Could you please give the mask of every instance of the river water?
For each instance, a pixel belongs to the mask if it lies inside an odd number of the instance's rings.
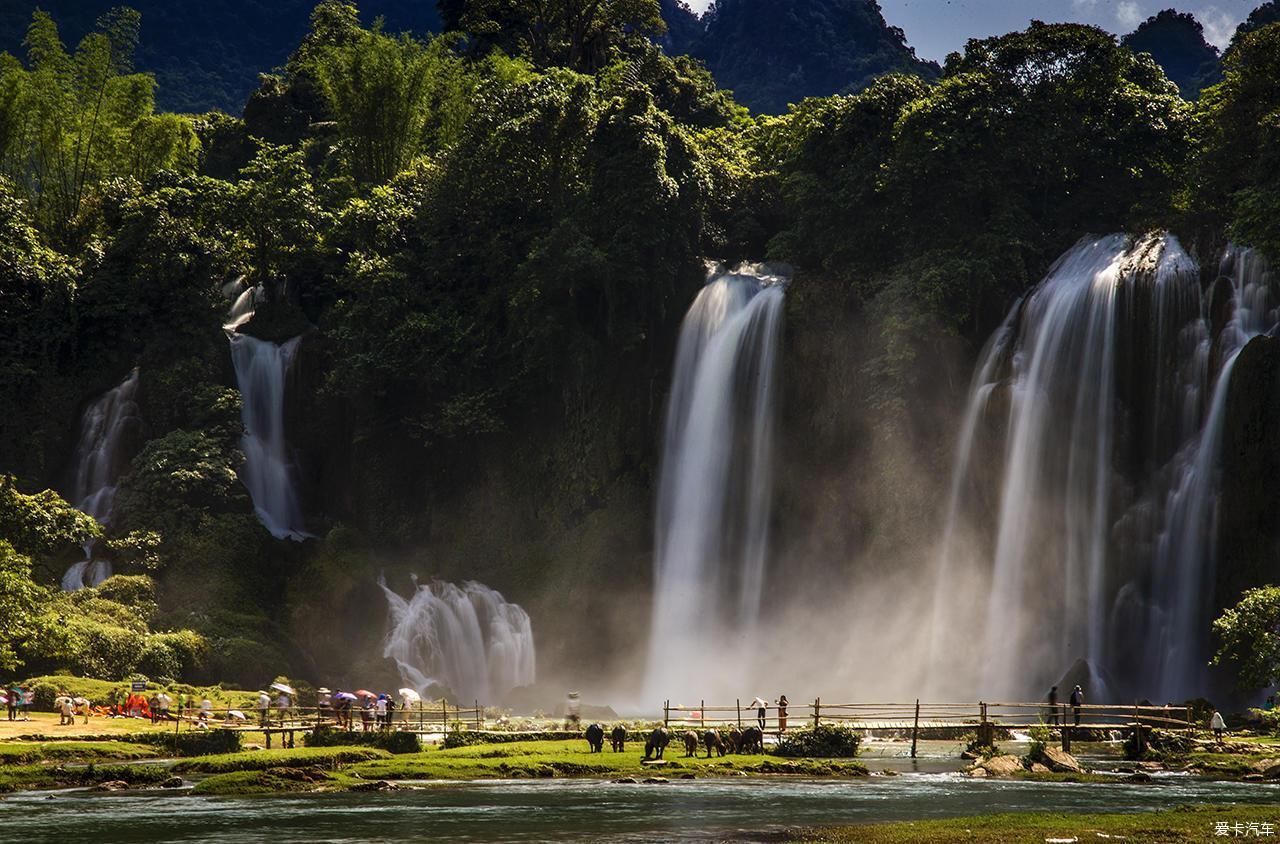
[[[106,794],[72,791],[10,795],[0,800],[0,826],[6,840],[25,842],[218,842],[398,842],[418,840],[461,842],[513,842],[773,840],[789,827],[954,817],[992,812],[1045,811],[1152,811],[1182,804],[1276,803],[1280,823],[1280,786],[1206,781],[1178,775],[1160,776],[1152,783],[1079,784],[968,780],[954,773],[908,773],[898,776],[843,780],[742,779],[673,781],[668,784],[634,785],[578,780],[434,783],[390,793],[281,795],[248,798],[206,797],[163,791]]]

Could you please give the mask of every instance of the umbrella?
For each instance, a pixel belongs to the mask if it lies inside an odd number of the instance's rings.
[[[331,690],[326,687],[320,687],[317,691],[318,694],[330,694]]]
[[[270,688],[281,692],[288,695],[295,695],[296,693],[294,689],[288,685],[283,683],[272,683]]]
[[[228,718],[232,718],[240,720],[247,720],[246,715],[242,712],[238,710],[229,710],[227,713]]]
[[[89,700],[83,697],[76,697],[73,699],[73,703],[78,706],[84,706],[89,704]]]
[[[356,690],[355,695],[360,697],[375,698],[377,697],[377,695],[367,690]]]
[[[70,697],[64,695],[56,697],[54,702],[55,706],[62,706],[63,702],[70,701]]]
[[[402,688],[398,690],[400,696],[411,702],[420,702],[421,700],[420,694],[415,689],[406,688]]]
[[[354,694],[345,692],[339,692],[333,695],[333,698],[339,700],[346,700],[355,701],[358,697]]]

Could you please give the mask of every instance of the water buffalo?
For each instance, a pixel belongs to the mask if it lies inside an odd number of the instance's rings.
[[[718,752],[718,756],[723,757],[726,752],[725,744],[716,730],[712,729],[704,732],[702,740],[707,752],[707,758],[711,758],[713,749]]]
[[[585,730],[585,737],[590,747],[592,753],[602,752],[604,740],[604,729],[598,724],[593,723]]]
[[[691,757],[696,756],[699,742],[698,736],[695,731],[690,730],[683,733],[682,737],[685,748],[685,757]]]
[[[623,726],[619,725],[614,727],[611,733],[611,744],[613,752],[620,752],[624,751],[627,732]]]
[[[670,733],[666,728],[660,727],[652,731],[646,743],[644,760],[648,761],[651,757],[661,760],[666,747],[670,741]]]
[[[739,753],[755,753],[762,752],[763,748],[763,732],[757,727],[752,726],[743,730],[737,749]]]
[[[732,728],[728,735],[726,743],[729,752],[738,753],[742,734],[741,730],[737,728]]]

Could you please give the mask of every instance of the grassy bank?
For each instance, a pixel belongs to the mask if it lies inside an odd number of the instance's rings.
[[[361,747],[309,747],[286,750],[264,750],[203,756],[184,760],[173,765],[171,770],[181,773],[223,773],[265,770],[275,768],[318,766],[324,768],[334,768],[340,765],[383,759],[392,756],[389,752],[375,748]]]
[[[0,767],[0,793],[8,793],[16,791],[81,787],[116,781],[125,782],[131,787],[158,785],[173,776],[164,765],[94,765],[71,767],[64,767],[60,765],[31,764]]]
[[[10,742],[0,743],[0,766],[19,765],[43,762],[64,762],[87,763],[106,761],[129,761],[156,757],[158,753],[156,747],[122,741],[106,740],[102,741],[66,741]]]
[[[944,820],[862,825],[798,831],[790,840],[828,844],[855,842],[862,844],[950,844],[961,841],[977,844],[1010,844],[1051,840],[1076,841],[1100,841],[1121,839],[1132,844],[1172,844],[1221,840],[1215,833],[1215,823],[1258,825],[1265,823],[1280,827],[1280,809],[1274,806],[1233,806],[1229,807],[1184,807],[1155,813],[1074,815],[1037,813],[992,815]]]

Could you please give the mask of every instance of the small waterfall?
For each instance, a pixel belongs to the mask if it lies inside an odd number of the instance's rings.
[[[1236,356],[1247,340],[1276,324],[1276,314],[1268,309],[1268,280],[1256,255],[1232,248],[1224,261],[1225,279],[1202,291],[1198,266],[1172,236],[1150,236],[1133,243],[1120,234],[1077,243],[1015,308],[985,349],[972,386],[960,436],[939,563],[932,643],[934,671],[979,678],[963,691],[1002,696],[1038,696],[1080,657],[1095,677],[1094,699],[1121,691],[1105,688],[1109,677],[1126,683],[1126,692],[1169,699],[1201,693],[1214,562],[1218,464],[1230,377]],[[974,501],[983,498],[980,466],[995,459],[998,471],[994,513]],[[976,432],[983,423],[1000,429],[1001,453],[980,446]],[[972,631],[977,614],[982,648],[976,653],[956,633]]]
[[[241,471],[241,479],[249,492],[259,519],[275,538],[300,540],[309,536],[305,531],[305,522],[297,491],[294,465],[286,437],[284,413],[288,373],[301,340],[295,338],[283,344],[277,344],[242,334],[229,332],[232,358],[242,399],[242,419],[245,431],[240,444],[246,459]]]
[[[753,647],[764,588],[772,474],[772,447],[776,360],[782,325],[784,284],[780,277],[745,268],[733,273],[713,273],[686,315],[680,335],[667,414],[656,519],[654,600],[645,691],[654,699],[712,693],[724,672],[716,669]]]
[[[136,399],[140,374],[136,368],[120,384],[105,393],[86,408],[82,416],[78,440],[73,459],[75,469],[70,496],[76,507],[106,525],[110,525],[114,512],[117,485],[142,441],[142,422]],[[85,546],[85,559],[72,565],[65,574],[61,583],[63,590],[72,591],[89,586],[96,586],[112,574],[110,561],[93,558],[93,543]]]
[[[500,703],[511,690],[533,684],[536,678],[536,658],[530,618],[520,606],[507,602],[499,592],[476,582],[465,582],[460,586],[440,581],[418,586],[416,576],[414,594],[406,600],[387,586],[384,577],[378,579],[388,601],[389,629],[384,642],[384,656],[395,661],[403,682],[425,696],[448,691],[461,701],[477,700],[483,703]]]

